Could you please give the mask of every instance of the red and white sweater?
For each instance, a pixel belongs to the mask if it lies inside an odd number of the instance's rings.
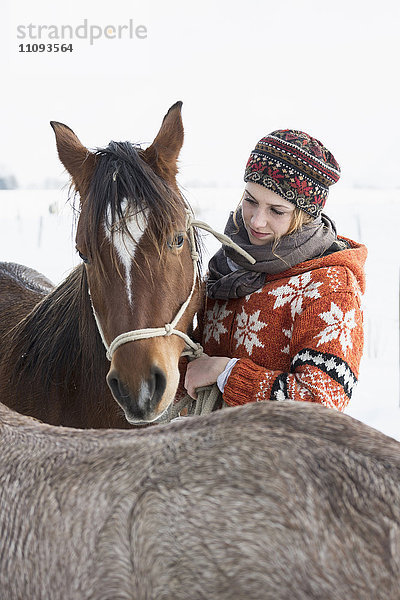
[[[347,405],[358,378],[359,366],[363,348],[363,328],[361,299],[365,286],[364,265],[367,253],[365,246],[347,240],[352,247],[326,256],[301,263],[283,273],[268,276],[263,288],[243,298],[227,300],[207,300],[203,315],[199,320],[199,331],[204,350],[208,355],[234,357],[238,359],[225,385],[223,396],[225,402],[232,406],[261,400],[288,400],[317,402],[343,411]]]

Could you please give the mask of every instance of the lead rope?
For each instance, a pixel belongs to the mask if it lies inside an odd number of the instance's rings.
[[[106,349],[106,356],[110,362],[114,353],[120,346],[128,342],[156,337],[176,335],[184,339],[186,346],[181,356],[187,356],[191,359],[198,358],[203,352],[202,346],[194,341],[185,333],[176,328],[181,318],[189,305],[196,287],[199,256],[196,247],[194,232],[194,227],[200,228],[214,235],[221,243],[230,247],[247,259],[252,265],[257,261],[227,236],[216,231],[206,223],[195,219],[191,211],[187,210],[186,230],[188,233],[193,265],[193,283],[188,297],[181,307],[173,320],[162,327],[139,329],[119,334],[108,346],[96,313],[92,304],[94,315],[99,332]],[[179,416],[183,408],[187,408],[187,414],[193,415],[208,414],[222,405],[222,396],[216,384],[197,389],[197,397],[196,401],[187,394],[181,401],[173,403],[157,422],[167,422]]]
[[[187,394],[177,401],[172,403],[168,408],[155,422],[159,424],[167,423],[179,417],[185,418],[188,416],[200,416],[209,414],[212,412],[225,406],[221,392],[216,384],[202,387],[196,389],[196,400]],[[185,410],[185,413],[184,417],[180,414]]]

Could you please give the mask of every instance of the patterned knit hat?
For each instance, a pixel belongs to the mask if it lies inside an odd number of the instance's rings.
[[[296,206],[315,218],[320,214],[325,204],[328,194],[328,187],[339,180],[340,174],[340,167],[331,153],[316,139],[301,131],[287,129],[275,131],[260,140],[251,154],[246,166],[244,180],[257,183],[273,191],[292,203]]]

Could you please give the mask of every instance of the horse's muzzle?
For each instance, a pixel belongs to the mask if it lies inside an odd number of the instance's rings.
[[[106,380],[114,398],[123,409],[128,422],[132,424],[147,423],[156,420],[160,415],[159,406],[166,387],[167,381],[164,372],[158,367],[153,366],[150,371],[150,376],[146,379],[142,380],[138,390],[133,392],[126,383],[122,381],[116,369],[111,369],[107,376]]]

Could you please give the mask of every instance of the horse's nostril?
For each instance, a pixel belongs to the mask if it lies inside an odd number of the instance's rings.
[[[107,381],[113,395],[116,396],[118,393],[118,380],[115,378],[109,378]]]
[[[123,384],[121,384],[118,378],[114,375],[110,375],[108,376],[107,377],[107,382],[113,395],[117,401],[121,401],[124,397],[129,396],[124,388]]]
[[[160,368],[156,367],[151,367],[151,377],[153,386],[153,390],[152,397],[155,404],[159,402],[165,390],[166,386],[166,377],[164,373]]]

